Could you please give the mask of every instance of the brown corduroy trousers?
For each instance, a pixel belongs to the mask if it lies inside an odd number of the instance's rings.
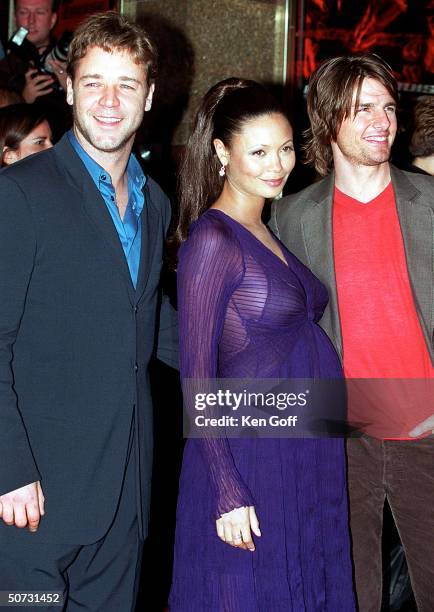
[[[382,574],[381,541],[384,503],[387,497],[405,552],[411,581],[419,612],[434,612],[434,435],[422,440],[409,441],[389,440],[382,441],[364,436],[347,440],[350,523],[355,571],[355,582],[360,612],[379,612],[381,608],[382,590]]]

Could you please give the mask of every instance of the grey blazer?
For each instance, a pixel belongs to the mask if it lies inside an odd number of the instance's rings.
[[[332,174],[300,192],[273,203],[270,223],[270,227],[279,239],[304,263],[310,268],[327,287],[329,292],[329,304],[320,323],[333,342],[342,359],[342,340],[338,309],[337,294],[333,255],[332,232],[332,211],[334,178]],[[431,358],[434,364],[434,179],[429,176],[408,173],[391,166],[391,176],[397,204],[397,209],[403,237],[411,286],[420,322]]]

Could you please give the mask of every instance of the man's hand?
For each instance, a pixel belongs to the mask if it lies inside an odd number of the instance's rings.
[[[433,414],[415,427],[414,429],[409,432],[409,436],[413,437],[417,437],[429,432],[434,434],[434,414]]]
[[[51,59],[46,62],[51,66],[51,67],[58,80],[60,85],[65,92],[66,90],[66,83],[67,79],[66,66],[66,62],[58,61],[60,60]]]
[[[14,525],[20,528],[28,526],[31,532],[35,532],[38,528],[41,517],[45,514],[44,509],[44,497],[41,486],[39,481],[33,483],[20,488],[0,496],[0,516],[7,525]]]
[[[255,511],[254,506],[235,508],[230,512],[224,514],[216,522],[217,533],[220,539],[232,546],[253,552],[256,549],[252,538],[251,531],[257,536],[261,536],[258,519]]]
[[[45,95],[51,92],[53,89],[54,78],[49,75],[40,74],[35,68],[30,68],[25,74],[25,80],[26,82],[22,94],[22,95],[26,103],[33,103],[37,97]]]

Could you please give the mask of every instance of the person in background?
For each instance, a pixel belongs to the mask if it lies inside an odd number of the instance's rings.
[[[12,90],[6,87],[0,87],[0,109],[7,106],[21,103],[23,100],[19,94]]]
[[[66,102],[66,63],[55,59],[46,60],[50,63],[50,73],[40,72],[36,66],[25,62],[12,51],[0,63],[0,83],[17,92],[28,104],[35,104],[45,111],[53,128],[54,139],[56,142],[71,124],[71,118],[68,106]],[[55,9],[58,0],[15,0],[15,21],[17,27],[25,27],[28,31],[27,40],[34,45],[40,56],[55,44],[51,34],[57,20],[57,13]]]
[[[434,176],[434,96],[420,96],[417,101],[414,110],[414,118],[413,131],[409,149],[413,158],[412,163],[408,168],[408,170],[419,173]]]
[[[50,125],[44,115],[39,112],[39,110],[31,105],[23,104],[18,104],[5,107],[0,110],[0,166],[7,166],[34,153],[37,153],[52,147],[52,137]]]
[[[35,46],[41,55],[52,45],[51,32],[57,22],[57,12],[53,10],[55,0],[15,0],[15,19],[17,27],[25,27],[29,32],[26,39]],[[53,87],[56,77],[63,90],[66,90],[66,63],[54,60],[50,60],[55,76],[47,74],[39,74],[35,67],[28,66],[24,75],[25,80],[21,94],[26,102],[33,103],[38,97],[43,96],[53,91]]]
[[[180,219],[174,242],[179,243],[178,306],[180,333],[180,367],[185,391],[189,380],[225,378],[250,379],[341,378],[341,368],[334,347],[317,323],[327,303],[327,293],[321,282],[278,241],[260,219],[267,200],[278,196],[295,164],[292,128],[279,103],[258,83],[233,77],[215,85],[203,98],[187,148],[180,179]],[[172,612],[247,612],[268,611],[355,611],[347,513],[344,444],[342,439],[214,438],[188,439],[184,454],[177,511],[174,574],[169,604]]]
[[[418,610],[424,612],[434,611],[434,436],[434,411],[432,387],[434,372],[433,254],[434,250],[434,185],[431,177],[402,172],[390,163],[391,148],[397,131],[397,82],[390,67],[376,54],[341,56],[325,61],[310,77],[307,101],[310,124],[306,145],[307,160],[325,178],[300,192],[273,204],[270,225],[274,232],[328,287],[330,302],[320,324],[331,338],[342,360],[349,391],[348,415],[362,435],[347,439],[350,524],[357,596],[360,612],[379,612],[382,601],[382,540],[384,503],[388,502],[403,544]],[[354,387],[362,392],[352,401]]]

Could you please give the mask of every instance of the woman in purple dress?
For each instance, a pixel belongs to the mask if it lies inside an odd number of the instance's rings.
[[[340,362],[330,341],[318,324],[327,303],[327,291],[320,281],[280,243],[260,220],[265,201],[279,195],[295,163],[292,129],[281,108],[265,89],[255,82],[232,78],[216,84],[203,99],[187,149],[180,178],[180,220],[176,237],[180,244],[178,274],[178,304],[180,327],[181,371],[182,379],[245,378],[341,378]],[[170,598],[170,612],[351,612],[355,610],[348,530],[344,448],[342,439],[235,439],[206,437],[186,441],[178,502],[173,583]]]

